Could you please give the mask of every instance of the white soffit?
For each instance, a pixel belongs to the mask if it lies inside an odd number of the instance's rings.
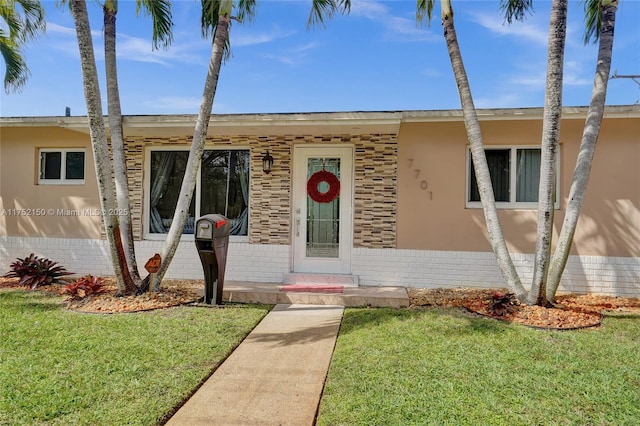
[[[208,136],[253,135],[305,135],[383,133],[397,134],[401,121],[401,112],[349,112],[347,113],[310,113],[288,114],[264,114],[212,115],[208,129]],[[126,136],[184,134],[192,136],[197,116],[190,115],[179,116],[126,116],[124,123]]]
[[[291,113],[269,114],[239,114],[211,115],[207,136],[231,136],[314,135],[350,135],[371,133],[376,134],[398,134],[401,123],[418,123],[463,121],[462,110],[417,110],[411,111],[368,112]],[[125,136],[145,136],[149,137],[178,136],[193,136],[197,115],[137,115],[123,117]],[[88,121],[86,116],[61,117],[18,117],[0,118],[0,127],[58,127],[89,134]],[[543,120],[543,108],[509,108],[507,109],[477,109],[479,121]],[[622,106],[606,106],[605,111],[605,118],[640,118],[640,105],[626,105]],[[586,119],[588,107],[564,107],[562,119]],[[105,117],[105,123],[108,133],[108,125]]]

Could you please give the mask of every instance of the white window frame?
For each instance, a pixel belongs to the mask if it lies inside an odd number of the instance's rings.
[[[37,153],[38,159],[38,185],[84,185],[86,177],[86,161],[87,157],[85,148],[39,148]],[[60,179],[45,179],[41,177],[43,174],[43,168],[42,153],[46,153],[49,152],[57,152],[61,153],[61,162]],[[66,179],[66,157],[68,152],[83,152],[85,161],[84,162],[83,179]]]
[[[538,208],[538,202],[519,202],[515,201],[517,188],[517,173],[514,165],[517,165],[517,151],[521,149],[541,149],[541,145],[492,145],[483,147],[485,151],[492,150],[510,150],[509,196],[510,202],[502,202],[496,201],[496,208],[501,209],[511,209],[534,210]],[[475,209],[483,207],[481,201],[469,201],[471,192],[470,183],[471,166],[472,162],[471,149],[467,144],[466,152],[465,193],[465,204],[466,208]],[[556,168],[556,194],[554,207],[557,211],[560,207],[560,175],[561,153],[559,150],[558,154]]]
[[[146,148],[145,153],[143,195],[143,240],[158,240],[162,241],[166,240],[167,234],[151,233],[149,220],[150,210],[149,202],[150,198],[151,180],[151,153],[155,151],[178,151],[189,152],[190,146],[164,146],[160,145]],[[200,197],[201,193],[200,188],[201,172],[201,168],[198,168],[195,191],[195,211],[200,213]],[[205,146],[204,150],[210,151],[215,150],[221,151],[238,150],[246,150],[250,152],[250,147],[246,146],[233,146],[229,145],[224,147],[218,146]],[[229,242],[249,242],[249,236],[229,235]],[[181,241],[195,241],[194,234],[181,234]],[[252,179],[252,171],[250,166],[249,175],[249,183]],[[251,185],[249,185],[249,199],[251,199]],[[250,231],[251,224],[249,220],[248,227],[248,235]],[[251,209],[249,205],[249,219],[250,217]],[[195,216],[196,222],[200,216]]]

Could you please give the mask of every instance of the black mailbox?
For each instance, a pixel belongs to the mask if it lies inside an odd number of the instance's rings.
[[[209,214],[201,217],[197,220],[194,231],[196,247],[203,267],[205,283],[204,290],[204,303],[218,305],[222,303],[223,288],[229,237],[230,228],[230,224],[227,218],[218,214]]]

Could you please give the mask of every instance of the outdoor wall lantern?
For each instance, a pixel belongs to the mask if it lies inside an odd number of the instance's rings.
[[[265,155],[262,159],[263,172],[267,174],[269,174],[270,173],[274,162],[274,158],[269,154],[268,148]]]

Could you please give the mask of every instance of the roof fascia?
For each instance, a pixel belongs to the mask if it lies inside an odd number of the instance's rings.
[[[535,108],[515,108],[493,109],[477,109],[476,111],[479,121],[500,121],[523,120],[542,120],[544,109],[540,107]],[[421,111],[403,111],[403,115],[402,122],[437,122],[464,121],[462,110],[423,110]],[[605,106],[605,118],[640,118],[640,105],[624,105],[620,106]],[[588,112],[588,107],[564,107],[562,113],[562,119],[586,119]]]

